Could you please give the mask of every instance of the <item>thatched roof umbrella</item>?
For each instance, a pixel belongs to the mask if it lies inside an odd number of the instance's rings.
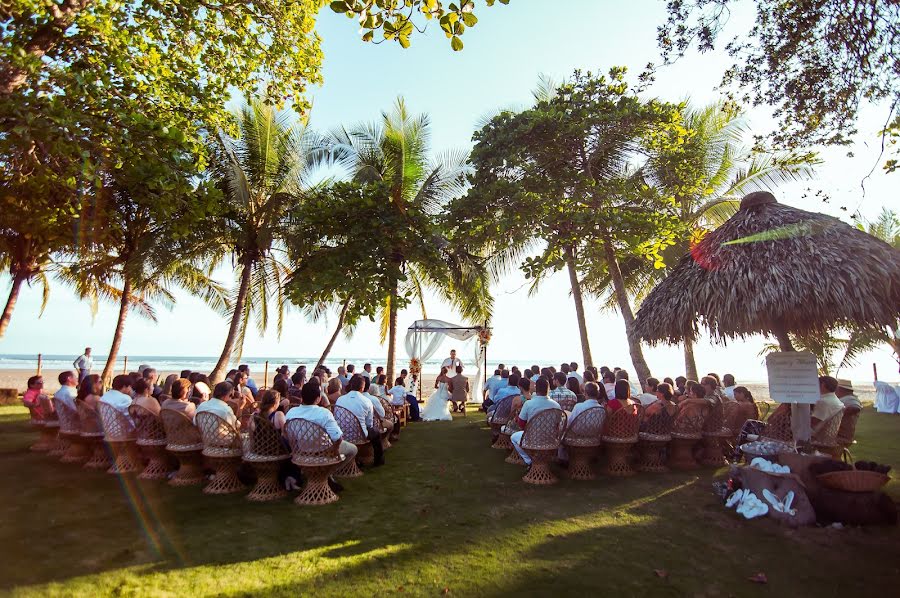
[[[900,316],[900,251],[836,218],[779,204],[770,192],[755,192],[743,197],[739,211],[718,229],[707,234],[646,297],[637,313],[633,334],[652,344],[696,338],[701,321],[716,341],[759,333],[775,335],[783,351],[793,351],[787,333],[809,333],[845,324],[880,326],[894,324]]]

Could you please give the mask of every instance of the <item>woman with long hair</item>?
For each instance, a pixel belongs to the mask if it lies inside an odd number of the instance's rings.
[[[91,374],[83,379],[76,395],[76,401],[83,401],[85,405],[95,410],[96,406],[102,394],[103,390],[102,383],[99,375]]]

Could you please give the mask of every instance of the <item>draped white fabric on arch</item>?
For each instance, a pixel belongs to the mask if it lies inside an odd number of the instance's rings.
[[[463,373],[469,377],[470,391],[470,400],[481,402],[483,385],[482,362],[482,348],[478,340],[478,334],[481,328],[458,325],[435,319],[416,320],[408,329],[405,341],[406,352],[411,359],[418,359],[424,365],[425,361],[434,355],[448,337],[461,341],[470,341],[474,339],[474,363],[476,371],[474,376],[470,375],[470,369]],[[460,356],[465,366],[465,359]]]

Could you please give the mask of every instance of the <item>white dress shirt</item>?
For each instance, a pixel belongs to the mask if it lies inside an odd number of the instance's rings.
[[[584,385],[584,379],[582,375],[575,371],[571,371],[567,374],[567,378],[573,378],[577,379],[580,385]]]
[[[543,410],[552,409],[556,409],[561,410],[561,406],[555,401],[547,397],[534,394],[530,400],[526,400],[519,413],[518,418],[526,422],[532,417]]]
[[[637,397],[643,406],[648,406],[658,400],[657,395],[650,393],[643,393]]]
[[[372,403],[369,398],[357,391],[349,391],[348,393],[339,397],[335,403],[335,406],[339,406],[347,409],[356,416],[365,433],[370,429],[374,429],[374,408]]]
[[[397,406],[401,406],[407,402],[406,400],[407,390],[404,386],[400,385],[396,385],[387,392],[391,395],[391,404]]]
[[[239,423],[231,407],[226,403],[220,399],[216,398],[212,398],[198,405],[193,417],[196,424],[196,415],[203,412],[210,412],[215,414],[222,418],[236,428],[239,428]]]
[[[737,386],[725,386],[727,387],[722,387],[722,391],[724,395],[730,399],[735,400],[734,391],[735,387]]]
[[[585,401],[576,404],[567,420],[567,427],[569,427],[578,415],[584,411],[591,408],[596,407],[601,407],[598,401],[594,399],[586,399]]]
[[[65,404],[73,410],[76,410],[75,399],[77,392],[76,388],[71,386],[62,386],[53,396]]]
[[[385,418],[385,413],[384,408],[379,399],[375,396],[370,393],[362,393],[372,404],[375,413],[377,413],[380,418]]]
[[[73,366],[77,369],[81,370],[81,369],[90,371],[93,366],[93,357],[83,354],[76,359],[73,363]]]
[[[285,422],[295,419],[303,419],[319,425],[324,428],[332,441],[336,442],[342,438],[343,433],[332,414],[328,409],[315,405],[303,405],[292,407],[288,412],[285,418]]]
[[[453,358],[447,357],[442,363],[442,367],[448,367],[450,371],[455,372],[455,367],[462,365],[461,359],[457,358]]]
[[[111,406],[124,415],[127,420],[133,425],[133,422],[129,413],[128,409],[132,403],[132,397],[114,389],[110,389],[100,398],[100,402]]]

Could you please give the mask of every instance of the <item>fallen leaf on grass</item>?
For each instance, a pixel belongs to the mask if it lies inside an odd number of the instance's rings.
[[[450,593],[450,591],[449,587],[445,587],[442,591],[443,592],[441,593],[445,595]]]
[[[666,570],[658,569],[654,569],[654,572],[658,578],[668,578],[669,574]]]
[[[748,578],[748,580],[754,583],[765,584],[769,581],[765,573],[760,572]]]

